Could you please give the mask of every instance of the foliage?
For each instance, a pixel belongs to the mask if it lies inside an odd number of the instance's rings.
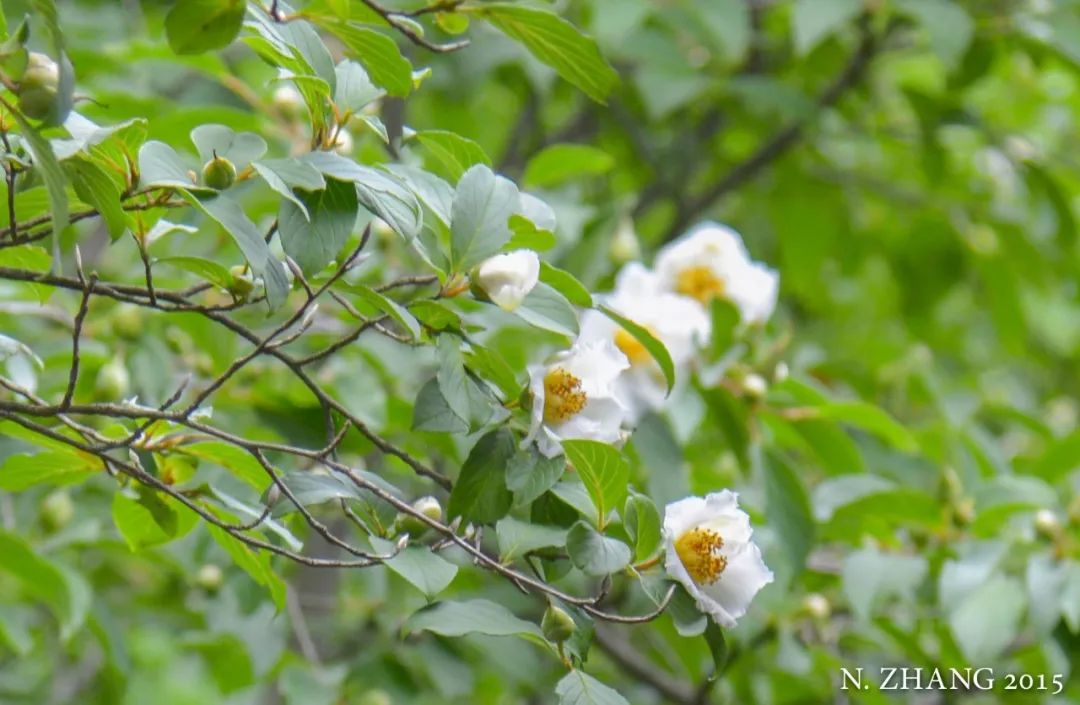
[[[1080,206],[1080,5],[1074,0],[588,0],[552,4],[471,0],[147,1],[7,0],[0,15],[0,137],[5,175],[0,210],[0,703],[602,703],[838,702],[842,667],[994,668],[996,685],[964,702],[1076,702],[1080,692],[1080,447],[1077,211]],[[708,304],[709,337],[690,361],[606,295],[626,262],[647,261],[698,222],[713,219],[737,226],[754,258],[779,270],[779,307],[768,322],[743,320],[733,292]],[[592,314],[654,367],[662,404],[637,418],[622,443],[569,439],[552,458],[533,442],[536,366],[570,344]],[[728,487],[739,492],[774,578],[732,630],[713,625],[663,569],[665,504]],[[476,285],[490,256],[524,249],[542,252],[539,270],[509,306]],[[1006,690],[1005,673],[1031,673],[1042,690]],[[885,703],[886,692],[846,691],[844,702]]]

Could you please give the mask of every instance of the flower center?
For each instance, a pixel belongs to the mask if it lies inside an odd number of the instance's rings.
[[[718,553],[725,543],[717,531],[698,527],[685,532],[674,541],[675,550],[680,560],[694,581],[699,584],[710,584],[716,581],[727,567],[727,559]]]
[[[647,363],[652,360],[652,356],[640,341],[620,326],[614,335],[613,341],[617,348],[624,353],[630,362],[635,365]],[[644,326],[653,336],[658,338],[657,332],[650,326]]]
[[[581,389],[583,381],[562,367],[557,367],[550,370],[544,378],[545,397],[544,402],[544,420],[548,423],[559,423],[567,421],[583,409],[587,401],[587,394]]]
[[[725,281],[717,276],[710,267],[703,265],[694,265],[681,270],[676,277],[675,288],[677,292],[697,300],[701,303],[706,304],[714,298],[722,296],[725,290]]]

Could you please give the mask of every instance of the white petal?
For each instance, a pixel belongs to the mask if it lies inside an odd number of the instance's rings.
[[[755,596],[761,589],[774,580],[774,575],[765,565],[758,547],[751,543],[736,555],[729,558],[727,566],[717,581],[701,588],[702,593],[723,608],[734,620],[743,616]]]
[[[540,261],[537,253],[530,250],[519,250],[496,255],[482,262],[476,270],[476,281],[492,301],[503,309],[511,311],[517,308],[537,284],[540,270]]]

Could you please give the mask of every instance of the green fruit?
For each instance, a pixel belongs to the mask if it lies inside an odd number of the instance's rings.
[[[33,51],[29,56],[26,70],[18,85],[18,108],[26,116],[41,121],[50,115],[55,105],[59,86],[59,67],[50,57]]]
[[[42,521],[47,529],[51,531],[56,531],[64,527],[75,517],[75,505],[67,491],[59,490],[47,496],[42,502],[40,508]]]
[[[141,308],[133,304],[121,303],[114,311],[111,317],[112,328],[119,337],[129,341],[137,340],[142,335],[145,322],[145,317]]]
[[[234,165],[227,158],[215,156],[204,165],[202,172],[204,184],[209,187],[218,190],[223,190],[227,189],[235,182],[237,173]]]
[[[569,639],[577,629],[572,617],[565,611],[553,605],[549,605],[542,618],[541,627],[544,637],[554,643],[562,643]]]
[[[198,586],[209,592],[214,592],[218,590],[223,583],[223,572],[219,566],[212,564],[204,564],[199,569],[195,577],[195,581]]]
[[[110,400],[119,400],[128,394],[130,387],[130,375],[121,359],[113,359],[100,368],[96,381],[96,391],[99,398]]]

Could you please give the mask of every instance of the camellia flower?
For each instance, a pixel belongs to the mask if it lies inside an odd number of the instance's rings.
[[[472,283],[480,289],[481,293],[501,308],[508,311],[516,310],[539,281],[540,258],[535,251],[523,249],[490,257],[477,266],[472,277]]]
[[[543,365],[530,367],[530,391],[533,397],[531,427],[526,443],[535,439],[540,452],[549,458],[561,454],[561,439],[587,439],[613,443],[621,438],[621,425],[626,415],[626,407],[615,397],[615,380],[629,365],[627,358],[610,341],[591,341],[576,344],[571,348],[552,357]]]
[[[691,298],[658,289],[657,277],[639,263],[629,263],[619,272],[614,293],[603,300],[605,305],[646,329],[666,347],[676,369],[681,372],[691,364],[700,345],[707,341],[711,333],[711,320],[703,307]],[[616,395],[629,408],[631,420],[635,421],[647,410],[660,408],[666,398],[667,385],[659,366],[645,347],[633,336],[611,319],[598,311],[590,310],[583,315],[581,325],[581,340],[609,340],[625,354],[630,363],[630,369],[616,381]]]
[[[697,226],[676,241],[661,249],[656,258],[655,265],[661,288],[694,298],[705,306],[715,298],[727,298],[737,307],[744,323],[757,323],[768,320],[776,306],[779,278],[775,271],[752,260],[737,232],[726,226],[711,221]]]
[[[665,567],[669,575],[682,583],[702,611],[710,615],[722,628],[733,628],[737,619],[745,614],[754,596],[766,585],[773,581],[774,576],[764,563],[759,548],[753,543],[749,516],[738,508],[737,495],[729,489],[703,497],[688,497],[666,506],[663,527],[665,550]]]

